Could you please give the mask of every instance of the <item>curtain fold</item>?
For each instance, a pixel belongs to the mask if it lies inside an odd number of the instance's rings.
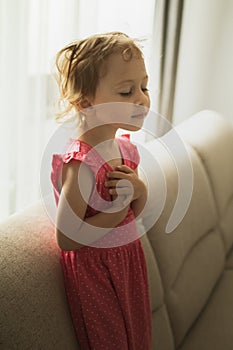
[[[56,128],[54,120],[56,85],[51,75],[54,54],[68,41],[78,37],[77,28],[77,12],[79,0],[71,0],[68,5],[65,0],[19,0],[0,0],[0,33],[1,37],[0,44],[1,57],[0,66],[1,126],[0,130],[1,144],[0,151],[1,167],[0,188],[1,192],[0,213],[0,221],[9,215],[21,210],[40,199],[40,169],[43,152],[50,136]],[[56,18],[53,17],[56,12]]]
[[[183,0],[157,0],[155,8],[154,23],[154,40],[153,51],[156,58],[154,60],[155,70],[158,74],[153,78],[157,80],[157,93],[155,105],[158,113],[172,122],[173,112],[174,98],[176,82],[177,65],[178,59],[180,39],[182,23],[183,4]],[[167,130],[163,130],[164,134]]]

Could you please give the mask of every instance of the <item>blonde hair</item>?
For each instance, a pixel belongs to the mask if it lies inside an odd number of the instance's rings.
[[[81,106],[85,96],[89,96],[94,97],[100,77],[100,72],[106,59],[113,53],[120,53],[125,61],[129,61],[135,55],[139,58],[144,58],[141,49],[137,43],[139,40],[133,39],[121,32],[112,32],[108,33],[94,35],[82,40],[73,42],[59,51],[56,56],[56,65],[57,71],[55,76],[60,90],[60,95],[59,104],[63,103],[63,108],[60,112],[56,113],[56,121],[59,122],[73,110],[76,112],[76,116],[70,118],[69,120],[77,118],[78,104]]]

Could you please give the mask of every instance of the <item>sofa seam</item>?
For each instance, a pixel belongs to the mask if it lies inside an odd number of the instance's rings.
[[[180,272],[185,264],[186,260],[187,262],[188,257],[199,243],[208,236],[217,232],[218,231],[218,227],[217,225],[213,227],[212,227],[205,233],[201,236],[199,238],[195,243],[195,244],[191,246],[191,247],[185,256],[181,265],[173,281],[170,286],[170,290],[173,290],[174,288],[174,286],[179,276]],[[224,252],[225,253],[225,248],[223,243],[223,248]],[[220,238],[221,240],[222,242],[222,238]],[[219,233],[218,236],[220,236]],[[226,255],[224,253],[224,256]]]

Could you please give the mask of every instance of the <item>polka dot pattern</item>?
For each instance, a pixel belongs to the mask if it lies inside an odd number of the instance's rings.
[[[78,340],[82,350],[151,350],[151,313],[146,262],[143,249],[137,233],[133,211],[130,209],[125,219],[116,228],[112,230],[102,239],[100,246],[85,246],[75,251],[61,251],[61,258],[64,274],[65,286],[71,314]],[[96,172],[96,161],[98,164],[98,158],[92,159],[85,157],[90,147],[86,144],[76,140],[78,144],[78,151],[71,150],[67,155],[56,159],[63,161],[73,159],[78,159],[87,163],[94,172]],[[136,167],[140,159],[135,148],[128,139],[120,141],[121,151],[124,163],[132,168]],[[103,184],[106,176],[106,172],[112,170],[106,162],[96,173],[96,185],[98,193],[106,200],[110,202],[109,194]],[[59,200],[59,192],[56,186],[58,170],[60,163],[53,160],[55,166],[51,177],[56,190],[55,199]],[[96,212],[89,203],[86,216],[93,216]],[[135,162],[130,161],[133,155],[126,157],[134,151]],[[104,238],[109,248],[103,248]],[[96,200],[92,195],[90,202]],[[130,224],[125,226],[125,222]]]
[[[144,256],[140,240],[138,240],[124,246],[115,248],[100,248],[86,247],[77,251],[69,252],[62,251],[62,258],[67,295],[70,307],[71,314],[80,344],[82,349],[128,349],[147,350],[151,349],[151,313],[149,299],[147,274]]]

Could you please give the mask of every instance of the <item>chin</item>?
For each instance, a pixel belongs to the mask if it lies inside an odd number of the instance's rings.
[[[143,124],[144,123],[136,123],[138,124],[134,123],[135,124],[131,123],[133,124],[118,124],[116,125],[117,127],[118,128],[130,131],[138,131],[142,128]]]
[[[139,131],[142,127],[142,125],[138,126],[127,126],[125,129],[129,131]]]

